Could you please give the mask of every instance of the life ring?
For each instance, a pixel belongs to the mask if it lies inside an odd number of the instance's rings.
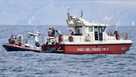
[[[73,36],[69,36],[68,38],[69,42],[73,42],[74,41]]]

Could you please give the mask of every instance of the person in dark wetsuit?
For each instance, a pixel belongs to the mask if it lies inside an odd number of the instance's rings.
[[[118,31],[114,31],[114,34],[116,38],[116,40],[119,40],[120,39],[120,35],[119,35]]]

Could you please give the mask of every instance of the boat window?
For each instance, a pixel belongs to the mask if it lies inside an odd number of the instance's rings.
[[[102,30],[102,27],[100,25],[99,27],[99,31],[101,34]]]
[[[82,27],[78,26],[80,27],[75,27],[75,35],[82,35]]]
[[[93,26],[89,27],[89,32],[93,32],[93,27],[91,27]]]
[[[102,32],[104,32],[106,28],[105,26],[103,27],[102,28]]]
[[[106,28],[105,26],[95,26],[94,29],[95,32],[104,32]]]
[[[97,26],[95,26],[94,29],[95,32],[98,32],[99,31]]]
[[[103,39],[103,33],[102,26],[95,26],[94,29],[95,29],[94,34],[95,32],[95,40],[99,40],[102,41]]]

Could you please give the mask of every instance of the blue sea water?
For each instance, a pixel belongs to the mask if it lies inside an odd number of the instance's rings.
[[[117,55],[87,55],[89,54],[83,55],[76,55],[64,54],[46,53],[42,53],[28,52],[16,51],[12,52],[8,52],[1,46],[0,47],[0,77],[135,77],[136,75],[136,38],[135,36],[136,32],[136,28],[134,27],[120,27],[117,29],[121,32],[128,32],[129,36],[130,39],[134,42],[132,46],[129,51],[125,54]],[[36,30],[42,32],[46,37],[47,33],[47,26],[22,26],[14,25],[16,26],[11,25],[13,26],[0,26],[0,45],[2,45],[4,43],[6,43],[9,36],[14,33],[18,34],[18,33],[22,34],[29,31],[34,31]],[[59,29],[66,33],[67,30],[65,26],[55,26]]]

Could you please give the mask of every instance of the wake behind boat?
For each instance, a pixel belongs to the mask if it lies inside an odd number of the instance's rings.
[[[30,42],[28,45],[28,39],[27,42],[22,42],[22,37],[18,37],[18,38],[11,36],[10,41],[9,39],[9,44],[4,44],[3,47],[8,51],[28,51],[45,52],[50,52],[72,54],[122,54],[127,52],[132,44],[132,41],[128,39],[128,34],[125,34],[125,35],[123,38],[117,30],[109,34],[106,30],[109,25],[105,24],[101,24],[89,22],[82,18],[84,17],[80,16],[82,17],[71,16],[70,13],[67,13],[67,15],[68,19],[66,20],[69,28],[71,29],[70,32],[70,34],[62,34],[52,26],[49,27],[48,34],[48,38],[42,42],[40,44],[39,39],[39,33],[28,33],[28,37],[30,38],[31,36],[34,40],[34,42],[33,46]],[[16,41],[17,40],[19,41]]]

